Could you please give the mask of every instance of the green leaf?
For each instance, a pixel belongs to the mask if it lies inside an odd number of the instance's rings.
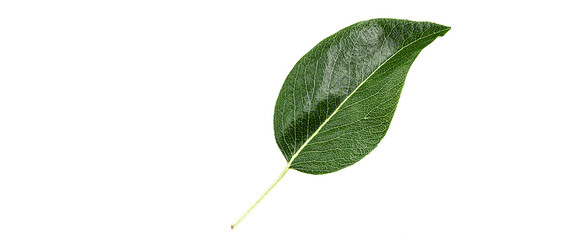
[[[311,174],[324,174],[338,171],[359,161],[375,148],[387,132],[398,102],[409,68],[421,50],[440,36],[444,35],[451,28],[434,23],[392,19],[373,19],[354,24],[341,30],[320,42],[299,60],[287,77],[277,99],[274,116],[274,126],[276,142],[288,163],[285,169],[272,187],[284,176],[288,169],[292,169]],[[268,190],[254,206],[267,194]]]

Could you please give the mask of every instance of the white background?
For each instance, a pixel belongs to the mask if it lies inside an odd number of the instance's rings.
[[[283,3],[238,1],[1,1],[0,6],[0,239],[437,239],[575,239],[575,89],[572,6],[566,1],[494,1],[328,1],[324,2],[292,1]],[[322,39],[355,22],[382,17],[429,21],[451,26],[452,30],[424,49],[412,67],[390,130],[377,148],[356,165],[332,174],[316,176],[291,170],[235,231],[229,225],[249,207],[285,167],[285,161],[274,141],[272,120],[275,101],[284,79],[298,59]]]

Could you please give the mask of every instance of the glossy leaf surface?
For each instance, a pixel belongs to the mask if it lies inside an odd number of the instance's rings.
[[[451,28],[433,23],[391,19],[372,19],[349,26],[322,41],[300,59],[288,75],[277,99],[274,116],[274,127],[276,142],[288,162],[288,167],[303,172],[313,174],[323,174],[338,171],[359,161],[376,147],[386,133],[393,117],[408,70],[420,51],[438,37],[443,35]]]

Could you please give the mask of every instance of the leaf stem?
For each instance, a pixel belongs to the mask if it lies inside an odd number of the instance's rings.
[[[289,170],[290,164],[288,163],[286,167],[281,173],[275,181],[259,199],[242,215],[236,222],[231,225],[231,228],[232,230],[236,228],[240,223],[252,210],[270,191],[284,176],[287,172]]]

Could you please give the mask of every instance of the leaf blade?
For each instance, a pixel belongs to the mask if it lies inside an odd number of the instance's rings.
[[[286,79],[277,101],[274,116],[274,128],[276,140],[290,167],[302,172],[314,174],[324,174],[340,170],[357,162],[374,149],[385,134],[397,105],[406,74],[419,52],[436,38],[445,34],[450,28],[434,23],[389,19],[373,19],[352,25],[323,40],[299,60]]]

